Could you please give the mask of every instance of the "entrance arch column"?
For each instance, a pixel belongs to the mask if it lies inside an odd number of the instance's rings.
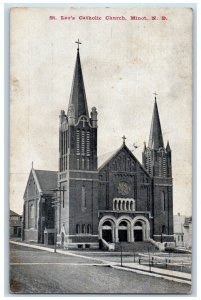
[[[127,241],[130,242],[131,242],[131,225],[129,224],[127,224]]]
[[[134,228],[133,224],[131,224],[130,229],[130,242],[134,242]]]
[[[118,227],[115,223],[114,230],[114,242],[118,243],[119,242],[118,231]]]

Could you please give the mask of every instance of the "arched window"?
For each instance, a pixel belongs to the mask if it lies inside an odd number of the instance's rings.
[[[90,162],[88,157],[86,160],[86,167],[88,171],[90,168]]]
[[[87,226],[87,233],[90,234],[91,234],[91,225],[89,223]]]
[[[118,210],[121,210],[121,201],[119,201],[118,204]]]
[[[79,171],[80,167],[80,160],[81,159],[77,158],[77,168]]]
[[[86,232],[86,227],[84,223],[82,226],[82,233],[85,234]]]
[[[85,132],[86,131],[82,130],[81,139],[81,154],[84,155],[85,155]]]
[[[136,226],[140,226],[141,228],[142,224],[140,221],[138,221],[133,225]]]
[[[126,210],[129,210],[129,201],[127,201],[126,204]]]
[[[78,224],[76,224],[76,234],[79,234],[80,232],[80,225]]]
[[[103,226],[111,226],[111,222],[107,220],[107,222],[106,220],[103,224]]]
[[[86,199],[85,186],[82,186],[82,208],[85,209],[86,207]]]
[[[30,218],[34,218],[34,204],[31,204],[30,207]]]
[[[119,225],[120,226],[127,226],[127,222],[125,221],[121,221]]]
[[[166,210],[165,199],[165,193],[163,190],[161,193],[161,207],[164,212]]]
[[[80,155],[80,130],[77,130],[76,133],[76,154],[79,155]]]
[[[131,159],[127,158],[127,171],[130,171],[130,160]]]
[[[122,204],[122,209],[125,210],[126,209],[125,202],[124,200]]]
[[[90,156],[90,133],[91,132],[87,131],[86,136],[86,155],[89,156]]]
[[[86,159],[82,158],[82,169],[85,169],[85,160]]]
[[[162,225],[162,233],[165,234],[166,230],[166,229],[165,225]]]
[[[114,210],[117,210],[118,209],[117,204],[117,200],[115,200],[114,203]]]

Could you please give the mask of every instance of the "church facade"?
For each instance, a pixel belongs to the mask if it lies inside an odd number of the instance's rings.
[[[140,163],[126,145],[125,138],[120,146],[102,165],[98,165],[97,151],[98,111],[93,106],[89,114],[78,45],[77,54],[71,91],[67,113],[63,109],[60,114],[59,135],[59,150],[58,193],[59,205],[56,206],[56,218],[57,244],[61,244],[68,248],[75,247],[81,248],[86,247],[94,248],[98,247],[100,241],[108,243],[150,241],[162,243],[173,242],[173,192],[171,150],[169,143],[164,144],[156,98],[155,100],[148,144],[144,144],[144,149],[142,155],[142,163]]]

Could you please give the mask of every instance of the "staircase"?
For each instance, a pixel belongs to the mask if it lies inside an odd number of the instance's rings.
[[[133,242],[128,243],[128,242],[115,243],[115,251],[121,252],[121,245],[122,247],[122,251],[125,252],[149,252],[147,251],[153,252],[157,252],[159,251],[157,247],[154,246],[151,242],[145,241],[141,241],[131,243]]]

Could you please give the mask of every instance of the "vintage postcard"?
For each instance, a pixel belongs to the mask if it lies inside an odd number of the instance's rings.
[[[27,294],[190,294],[192,289],[192,131],[192,34],[193,12],[190,8],[34,8],[24,7],[10,9],[10,202],[10,293]]]

